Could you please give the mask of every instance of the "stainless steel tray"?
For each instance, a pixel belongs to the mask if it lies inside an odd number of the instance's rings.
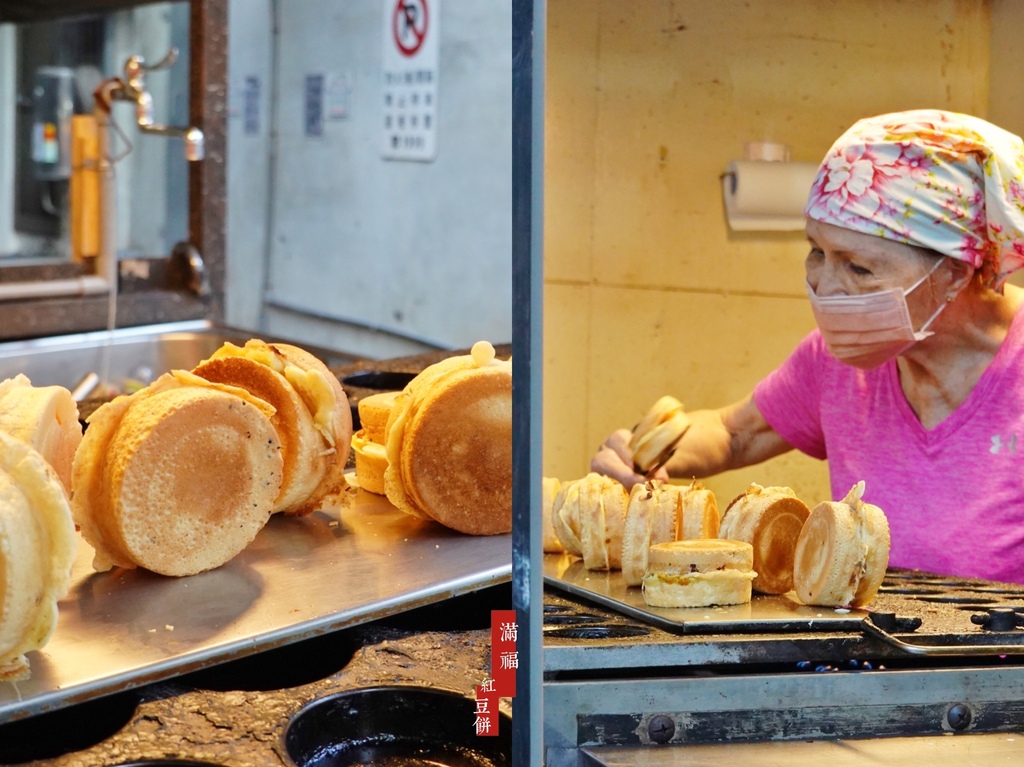
[[[694,608],[657,608],[646,605],[640,587],[628,587],[623,581],[621,571],[600,572],[586,569],[580,559],[567,555],[545,554],[543,571],[546,584],[671,632],[691,634],[752,633],[807,631],[822,631],[831,632],[860,631],[868,612],[860,609],[838,610],[833,608],[808,606],[799,602],[794,594],[775,596],[755,594],[748,604]]]
[[[0,722],[61,707],[395,613],[511,580],[511,536],[471,537],[407,515],[395,509],[385,498],[358,490],[342,508],[317,512],[304,518],[274,516],[249,547],[222,568],[185,578],[169,578],[141,570],[95,573],[91,566],[93,550],[81,540],[70,592],[60,604],[58,627],[45,649],[29,654],[32,679],[15,684],[0,682]],[[510,609],[510,605],[495,604],[494,609]]]

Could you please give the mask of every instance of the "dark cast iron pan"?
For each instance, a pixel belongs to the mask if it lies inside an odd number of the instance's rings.
[[[326,697],[308,704],[293,717],[284,734],[285,750],[296,767],[353,767],[358,764],[379,767],[509,767],[511,763],[511,719],[501,715],[498,736],[478,736],[475,729],[476,701],[458,694],[436,689],[407,686],[387,686],[360,689]]]

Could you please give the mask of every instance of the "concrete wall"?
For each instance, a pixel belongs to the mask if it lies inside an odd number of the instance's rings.
[[[1012,85],[1015,32],[990,20],[990,11],[1011,24],[1020,13],[1011,4],[939,0],[845,0],[812,4],[799,0],[659,0],[548,0],[545,154],[544,473],[564,480],[581,476],[598,444],[616,427],[633,425],[658,396],[672,392],[689,408],[717,407],[742,398],[814,325],[803,287],[803,233],[733,233],[725,223],[719,177],[730,160],[741,158],[745,141],[772,141],[790,145],[793,160],[818,162],[837,136],[859,117],[913,107],[939,107],[988,116],[990,111],[990,74],[991,37],[1002,34],[1006,64],[992,78]],[[790,485],[809,503],[829,496],[826,465],[793,452],[764,465],[722,475],[707,483],[725,503],[751,482]],[[1024,130],[1018,97],[1003,110],[993,107],[1009,130]]]
[[[270,221],[271,115],[271,98],[274,86],[275,58],[271,0],[234,0],[229,3],[228,111],[227,216],[227,281],[225,297],[225,317],[229,324],[258,331],[261,325]],[[247,81],[250,89],[250,126],[247,131],[245,115]]]
[[[377,2],[239,0],[231,4],[229,158],[228,322],[313,343],[381,357],[438,347],[459,348],[482,338],[501,343],[511,339],[511,1],[443,0],[440,16],[437,157],[433,162],[390,161],[380,158],[383,91],[382,58],[384,4]],[[347,93],[333,92],[348,105],[346,116],[325,120],[322,136],[306,136],[303,119],[304,81],[309,74],[324,74],[330,82],[347,83]],[[245,78],[259,81],[260,120],[257,132],[244,132]]]

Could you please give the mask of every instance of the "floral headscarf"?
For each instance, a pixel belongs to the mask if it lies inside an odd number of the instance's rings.
[[[977,117],[937,110],[912,110],[860,120],[833,144],[819,168],[804,213],[811,219],[937,251],[980,269],[986,282],[998,288],[1009,274],[1024,266],[1024,143],[1021,138]]]

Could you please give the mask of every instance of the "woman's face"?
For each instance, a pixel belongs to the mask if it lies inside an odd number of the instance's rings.
[[[949,285],[949,260],[903,244],[809,220],[806,227],[810,248],[805,264],[813,311],[826,344],[837,360],[862,369],[871,369],[904,352],[928,334],[920,335],[946,306],[945,292]],[[881,292],[877,299],[843,299]]]
[[[804,262],[808,284],[817,296],[855,295],[896,288],[907,289],[928,272],[935,262],[911,246],[809,219],[806,228],[810,250]],[[921,292],[927,292],[923,283]]]

